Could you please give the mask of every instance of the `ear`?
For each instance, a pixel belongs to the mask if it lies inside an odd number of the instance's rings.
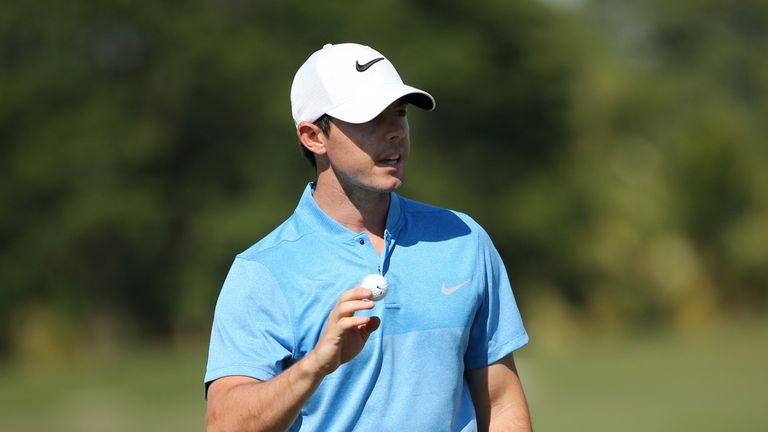
[[[310,122],[305,121],[298,124],[296,131],[299,140],[302,145],[316,155],[321,155],[326,153],[325,140],[326,137],[318,126]]]

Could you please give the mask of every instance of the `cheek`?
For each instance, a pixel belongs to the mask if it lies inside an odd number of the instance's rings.
[[[351,145],[350,146],[341,148],[335,148],[331,151],[329,150],[328,154],[330,163],[335,169],[339,170],[352,172],[357,171],[362,171],[369,167],[373,163],[371,156],[357,146]]]

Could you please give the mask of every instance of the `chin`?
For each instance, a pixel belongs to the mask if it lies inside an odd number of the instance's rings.
[[[387,186],[383,187],[383,191],[387,192],[391,192],[400,189],[403,185],[405,180],[401,179],[393,179],[392,181],[388,182]]]

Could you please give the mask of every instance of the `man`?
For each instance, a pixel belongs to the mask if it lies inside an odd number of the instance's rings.
[[[311,56],[297,71],[291,91],[292,110],[299,141],[317,169],[317,181],[307,186],[294,214],[267,237],[237,256],[225,282],[216,307],[206,377],[208,430],[417,431],[531,430],[528,411],[512,353],[528,342],[501,259],[484,230],[467,215],[414,202],[394,193],[402,184],[410,148],[407,104],[432,111],[435,100],[426,92],[404,85],[392,64],[378,51],[356,44],[327,45]],[[379,274],[388,280],[389,292],[381,301],[373,302],[371,291],[358,285],[367,274]]]

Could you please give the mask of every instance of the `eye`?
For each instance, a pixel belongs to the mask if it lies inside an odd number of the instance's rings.
[[[406,117],[407,115],[407,109],[404,107],[397,109],[396,112],[397,116],[402,117]]]

